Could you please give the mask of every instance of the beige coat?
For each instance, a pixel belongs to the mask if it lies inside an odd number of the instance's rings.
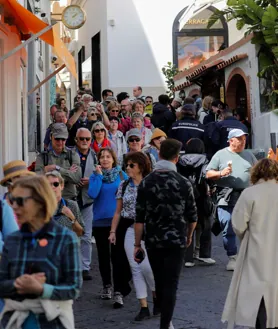
[[[229,325],[228,328],[233,328],[234,324],[242,326],[255,327],[257,314],[262,297],[264,297],[267,314],[267,328],[273,328],[278,327],[278,203],[277,199],[278,193],[278,185],[274,179],[269,181],[260,181],[255,185],[244,190],[239,199],[234,209],[232,217],[232,223],[236,234],[242,240],[235,269],[226,301],[222,317],[223,322],[228,321]]]

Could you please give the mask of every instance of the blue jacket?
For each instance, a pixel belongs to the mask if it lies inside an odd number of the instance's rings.
[[[94,227],[105,227],[110,226],[116,209],[116,193],[120,184],[121,179],[119,174],[117,178],[113,183],[105,183],[102,181],[103,175],[94,173],[90,176],[88,194],[94,200],[93,213],[94,222],[93,223]],[[125,172],[122,172],[125,180],[129,178],[128,177]]]
[[[192,138],[198,138],[202,140],[204,139],[204,125],[202,124],[198,121],[193,118],[189,117],[184,117],[184,119],[180,120],[179,120],[173,124],[168,136],[168,137],[173,138],[183,143],[183,149],[184,149],[187,142]]]
[[[4,240],[7,236],[16,231],[19,229],[12,209],[7,203],[5,200],[2,200],[2,230],[0,233],[0,254],[2,253],[4,242]]]
[[[225,148],[225,147],[229,146],[228,139],[227,141],[229,132],[233,129],[240,129],[247,133],[248,133],[248,128],[242,123],[234,117],[228,117],[228,118],[215,124],[215,129],[214,129],[211,137],[212,141],[212,143],[218,147],[218,150]]]

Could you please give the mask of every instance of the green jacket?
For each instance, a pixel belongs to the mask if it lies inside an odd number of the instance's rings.
[[[68,199],[72,199],[77,197],[77,192],[75,184],[79,183],[82,177],[82,171],[80,165],[80,158],[78,154],[73,150],[69,151],[65,149],[60,156],[55,155],[52,150],[48,151],[48,165],[54,164],[60,167],[60,173],[63,178],[65,182],[64,189],[62,194],[63,198]],[[36,161],[35,172],[39,174],[44,174],[44,154],[38,154]],[[77,172],[72,172],[68,169],[75,164],[79,166]],[[70,164],[68,152],[72,152],[72,163]]]

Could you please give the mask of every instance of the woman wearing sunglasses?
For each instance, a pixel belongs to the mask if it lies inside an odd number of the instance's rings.
[[[127,153],[127,144],[124,136],[122,132],[119,130],[120,120],[119,118],[115,116],[111,116],[110,118],[109,116],[110,124],[108,135],[109,140],[113,143],[116,149],[115,151],[117,155],[118,163],[121,167],[122,165],[123,155]]]
[[[99,152],[101,148],[105,148],[109,147],[115,149],[115,147],[112,143],[108,138],[108,133],[103,123],[99,122],[98,122],[94,124],[92,128],[92,135],[93,139],[91,147],[95,152],[96,153],[98,153]]]
[[[135,316],[135,321],[141,321],[150,317],[150,313],[147,301],[147,291],[149,287],[153,293],[154,301],[154,315],[158,315],[159,311],[156,305],[155,292],[155,284],[153,275],[144,244],[145,257],[141,263],[139,264],[135,262],[133,252],[135,240],[134,226],[137,192],[138,186],[144,177],[150,173],[151,169],[150,162],[147,156],[141,152],[133,152],[126,155],[125,160],[126,170],[129,177],[128,181],[121,182],[117,194],[117,207],[113,218],[109,240],[113,245],[118,243],[116,235],[117,230],[122,226],[127,227],[124,244],[126,253],[132,272],[133,281],[136,292],[136,296],[139,301],[141,307],[140,312]]]
[[[107,109],[109,116],[111,116],[118,117],[120,112],[120,108],[118,103],[116,102],[112,101],[108,103]]]
[[[75,234],[51,219],[55,211],[57,204],[55,196],[46,177],[40,176],[20,178],[15,182],[9,197],[11,204],[21,226],[20,231],[15,232],[6,238],[0,266],[0,298],[5,298],[5,305],[1,315],[1,324],[3,328],[45,329],[52,328],[61,329],[74,328],[74,323],[72,306],[73,300],[78,296],[82,283],[79,249],[79,242]]]
[[[119,239],[117,245],[110,248],[109,237],[111,229],[112,218],[116,209],[116,200],[115,196],[121,181],[128,178],[126,174],[121,169],[117,164],[117,160],[116,155],[111,148],[102,148],[97,155],[100,166],[96,166],[96,171],[90,176],[88,194],[94,200],[93,213],[93,230],[98,253],[99,268],[103,283],[103,289],[101,295],[101,299],[108,300],[112,298],[111,260],[112,264],[114,287],[114,308],[119,308],[123,306],[123,297],[129,294],[131,290],[128,283],[131,278],[128,262],[124,250],[124,234]]]
[[[142,135],[143,145],[148,145],[152,136],[152,131],[144,126],[144,117],[138,112],[134,112],[136,113],[133,113],[131,120],[133,127],[139,129]],[[129,136],[129,133],[127,133],[127,136]]]
[[[77,202],[70,200],[66,200],[62,197],[62,193],[64,186],[64,180],[58,171],[52,171],[45,174],[49,182],[56,197],[57,203],[57,208],[54,214],[54,220],[61,225],[66,227],[76,232],[78,236],[82,235],[84,231],[84,224]]]

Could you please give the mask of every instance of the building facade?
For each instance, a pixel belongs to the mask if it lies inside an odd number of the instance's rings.
[[[175,30],[173,36],[174,43],[179,37],[185,39],[185,44],[179,48],[177,43],[176,63],[181,71],[175,78],[175,90],[178,95],[181,90],[188,96],[199,95],[203,97],[210,95],[223,101],[233,110],[242,109],[246,117],[252,125],[252,134],[251,139],[253,148],[266,150],[271,146],[276,150],[278,126],[278,116],[271,112],[267,100],[267,95],[270,89],[269,81],[258,78],[257,74],[259,70],[258,55],[258,49],[251,42],[252,35],[244,36],[245,30],[240,31],[236,29],[234,20],[226,24],[224,18],[218,21],[210,30],[202,28],[203,24],[207,25],[215,9],[223,9],[226,5],[224,1],[210,3],[206,6],[201,5],[195,6],[194,10],[190,11],[190,6],[183,10],[177,18],[183,25],[179,27],[174,26]],[[193,23],[194,30],[190,29]]]

